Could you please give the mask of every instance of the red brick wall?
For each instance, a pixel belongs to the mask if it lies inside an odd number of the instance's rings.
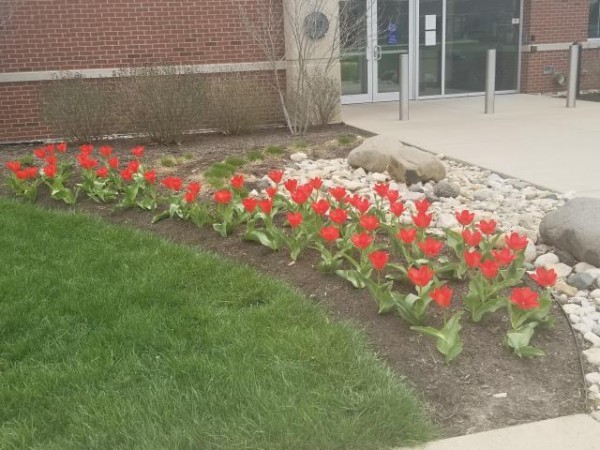
[[[523,44],[532,46],[544,44],[586,42],[588,38],[588,28],[589,0],[524,0],[524,13]],[[556,72],[566,74],[568,67],[568,50],[553,51],[523,52],[522,57],[522,78],[521,87],[523,92],[551,92],[564,89],[555,83],[553,74],[544,74],[544,67],[553,67]],[[582,64],[583,73],[581,80],[582,89],[600,88],[600,49],[584,50]]]
[[[0,142],[13,142],[35,140],[41,140],[59,137],[53,134],[50,128],[42,120],[42,95],[44,88],[56,81],[47,82],[5,83],[0,83]],[[267,93],[257,106],[259,109],[255,112],[263,123],[272,123],[281,121],[282,117],[281,108],[278,96],[269,87],[273,85],[273,73],[269,71],[262,71],[258,72],[243,72],[242,77],[266,87]],[[115,78],[103,80],[89,80],[96,83],[119,83]],[[285,87],[285,71],[279,71],[280,82]],[[129,131],[125,129],[115,129],[114,133],[125,133]],[[208,78],[213,75],[204,75]]]
[[[126,67],[142,65],[166,60],[173,63],[198,64],[264,61],[264,55],[247,34],[237,6],[238,1],[243,5],[244,13],[254,20],[260,20],[268,3],[264,0],[26,0],[16,12],[8,27],[0,32],[0,72]]]
[[[154,63],[192,64],[248,63],[266,61],[261,49],[252,41],[241,18],[238,2],[248,18],[253,22],[263,19],[270,0],[26,0],[16,12],[9,24],[0,31],[0,73],[84,69],[136,67]],[[29,82],[25,83],[0,83],[0,142],[46,138],[50,136],[48,128],[43,125],[40,115],[39,92],[47,82]],[[264,115],[272,118],[279,110],[274,97],[268,101]],[[276,33],[283,39],[283,23]],[[265,83],[273,74],[264,72]]]

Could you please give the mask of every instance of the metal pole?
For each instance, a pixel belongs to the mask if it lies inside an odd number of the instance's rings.
[[[400,111],[400,115],[399,117],[401,121],[405,121],[409,120],[409,54],[401,54],[399,60],[399,91]]]
[[[489,49],[487,52],[486,81],[485,84],[485,114],[493,114],[495,111],[495,101],[496,79],[496,49]]]
[[[567,108],[573,108],[576,106],[577,86],[577,75],[578,67],[579,51],[579,47],[576,43],[570,46],[569,57],[569,72],[568,76],[567,99]]]

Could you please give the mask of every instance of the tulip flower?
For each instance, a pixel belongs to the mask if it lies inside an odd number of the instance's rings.
[[[442,286],[442,287],[434,289],[430,296],[441,308],[449,308],[453,294],[453,290],[447,286]]]
[[[279,170],[272,170],[268,172],[268,176],[274,183],[279,184],[281,181],[283,177],[283,171]]]
[[[473,247],[477,247],[481,241],[482,239],[482,234],[478,231],[472,231],[468,229],[466,229],[462,231],[462,236],[464,241],[468,246]]]
[[[303,221],[303,217],[301,213],[299,212],[295,212],[297,213],[287,213],[287,219],[289,223],[291,228],[294,229],[298,227],[302,222]]]
[[[252,197],[248,197],[242,200],[242,204],[247,212],[249,213],[253,213],[256,208],[258,204],[258,200]]]
[[[440,241],[431,237],[427,237],[424,242],[419,242],[418,245],[421,250],[425,256],[430,258],[437,257],[440,253],[443,247],[443,243]]]
[[[474,220],[475,214],[468,211],[468,210],[464,210],[459,213],[455,213],[455,215],[457,220],[461,225],[466,226],[470,225],[473,221]]]
[[[499,269],[499,265],[496,261],[492,260],[487,260],[479,265],[481,271],[484,277],[488,279],[494,279],[498,275]]]
[[[545,288],[552,287],[556,283],[557,277],[557,273],[552,269],[547,269],[540,267],[536,269],[535,273],[529,275],[536,283]]]
[[[328,227],[324,227],[319,231],[319,235],[325,240],[329,242],[332,242],[340,238],[340,232],[338,228],[336,227],[330,226],[326,226]]]
[[[423,287],[427,285],[432,280],[435,273],[429,266],[423,266],[418,269],[413,267],[408,270],[408,277],[412,283],[419,287]]]
[[[475,250],[474,250],[470,252],[466,250],[463,254],[464,259],[467,266],[471,268],[475,268],[479,266],[481,262],[482,257],[481,253]]]
[[[340,186],[341,187],[333,187],[329,189],[329,194],[333,197],[339,202],[346,196],[346,190],[345,188]]]
[[[361,232],[363,233],[356,234],[351,237],[351,241],[355,246],[356,247],[362,250],[366,249],[372,243],[373,239],[373,237],[369,234],[365,232]]]
[[[330,220],[338,224],[344,224],[346,221],[348,217],[348,213],[344,210],[340,208],[338,208],[330,211],[329,216]]]
[[[389,259],[389,254],[384,251],[375,251],[367,255],[373,267],[374,268],[379,271],[383,270],[387,264]]]
[[[383,198],[386,197],[389,191],[389,184],[387,183],[376,183],[373,188],[373,189],[376,193],[378,195]]]
[[[425,214],[428,210],[431,205],[431,203],[425,198],[419,201],[415,201],[414,203],[417,210],[419,214]]]
[[[477,226],[483,234],[487,235],[491,235],[495,233],[497,224],[494,220],[481,220]]]
[[[404,228],[400,230],[400,232],[395,236],[405,244],[411,244],[416,239],[417,235],[417,230],[414,228]]]
[[[360,218],[359,222],[361,227],[368,231],[373,231],[379,227],[380,223],[376,216],[369,215],[365,215]]]
[[[520,310],[527,310],[534,309],[540,306],[539,298],[539,294],[527,287],[521,288],[515,288],[513,289],[510,297],[510,301],[517,306]]]
[[[166,188],[173,191],[180,191],[182,188],[182,179],[177,177],[167,177],[161,181],[162,185]]]
[[[311,206],[317,215],[321,216],[325,214],[326,214],[330,207],[330,203],[326,200],[322,199],[317,201],[313,202]]]
[[[428,227],[431,223],[433,215],[432,214],[428,214],[421,212],[419,212],[416,216],[412,216],[413,222],[417,227],[424,229]]]
[[[508,266],[516,259],[516,255],[507,247],[505,247],[501,250],[492,250],[492,254],[494,258],[499,264],[502,267]]]
[[[232,192],[226,189],[224,189],[215,192],[213,198],[217,203],[222,204],[226,204],[230,203],[232,199]]]
[[[137,158],[141,158],[143,155],[144,151],[144,147],[142,146],[136,146],[131,150],[131,154],[135,157]]]
[[[505,236],[505,242],[509,248],[516,251],[525,249],[528,244],[528,239],[526,236],[522,236],[515,232],[512,232],[509,236]]]
[[[243,175],[234,175],[230,180],[230,184],[234,189],[238,189],[239,190],[243,188],[245,180]]]

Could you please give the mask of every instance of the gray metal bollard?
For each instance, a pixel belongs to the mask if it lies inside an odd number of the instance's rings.
[[[567,86],[567,108],[573,108],[576,106],[577,88],[577,80],[579,57],[579,45],[574,44],[570,46],[569,55],[569,68]]]
[[[485,86],[485,114],[493,114],[495,111],[495,101],[496,79],[496,49],[489,49],[487,52],[486,77]]]
[[[405,121],[409,120],[409,58],[408,54],[401,54],[399,60],[399,95],[400,111],[399,118],[401,121]]]

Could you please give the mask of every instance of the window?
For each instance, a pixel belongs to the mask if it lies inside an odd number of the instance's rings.
[[[600,0],[591,0],[590,3],[589,27],[588,38],[600,38]]]

